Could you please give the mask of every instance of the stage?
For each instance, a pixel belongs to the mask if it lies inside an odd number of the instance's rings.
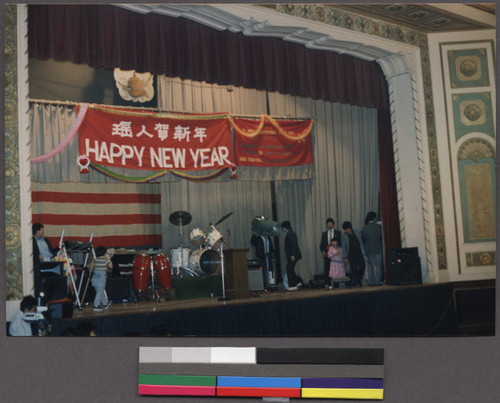
[[[357,336],[459,336],[459,313],[456,308],[457,283],[441,283],[399,286],[382,286],[326,290],[322,288],[306,288],[294,291],[251,292],[250,297],[221,301],[217,297],[165,300],[166,293],[160,293],[161,301],[115,302],[106,311],[94,312],[91,304],[80,309],[75,308],[72,317],[52,321],[52,336],[59,336],[67,327],[75,327],[80,321],[90,321],[97,327],[97,336],[232,336]],[[487,286],[494,291],[494,285]]]

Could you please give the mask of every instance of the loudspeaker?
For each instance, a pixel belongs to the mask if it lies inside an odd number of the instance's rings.
[[[56,319],[70,318],[73,314],[73,301],[69,298],[64,298],[48,302],[48,308],[49,316],[51,320]]]
[[[49,262],[40,262],[40,272],[42,275],[48,273],[52,273],[61,276],[63,275],[64,269],[63,262],[55,261],[51,261]]]
[[[247,259],[248,275],[248,282],[250,291],[263,291],[264,289],[263,271],[260,266],[260,259]]]
[[[49,273],[41,273],[41,290],[44,294],[43,302],[47,301],[58,300],[66,297],[68,293],[67,281],[67,277],[48,272]]]
[[[408,248],[392,249],[387,251],[388,275],[389,285],[397,285],[422,284],[422,276],[420,259],[418,255],[418,247]]]
[[[108,277],[106,281],[106,290],[107,296],[109,300],[131,300],[131,287],[133,290],[132,277],[118,276],[116,277]]]

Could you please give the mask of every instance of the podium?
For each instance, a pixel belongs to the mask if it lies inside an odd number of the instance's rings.
[[[248,279],[247,256],[249,249],[223,249],[224,257],[224,280],[226,297],[230,299],[249,298],[251,294],[250,292]]]

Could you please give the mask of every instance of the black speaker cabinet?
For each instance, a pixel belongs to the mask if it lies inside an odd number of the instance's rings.
[[[107,278],[106,285],[106,291],[108,299],[112,301],[117,300],[131,300],[134,295],[131,295],[131,289],[133,290],[132,280],[131,276],[113,276]]]
[[[51,320],[56,319],[70,318],[73,314],[73,302],[71,298],[64,298],[62,299],[48,302],[48,306],[49,316]]]
[[[388,276],[389,284],[392,285],[397,285],[422,284],[422,275],[420,259],[418,255],[418,247],[409,248],[391,249],[387,251]]]
[[[67,277],[48,272],[49,273],[41,273],[41,290],[44,294],[43,302],[58,300],[66,297],[68,293],[67,281]]]

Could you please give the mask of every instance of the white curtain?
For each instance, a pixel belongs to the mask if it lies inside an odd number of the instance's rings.
[[[176,247],[179,243],[179,229],[168,222],[168,215],[177,210],[186,210],[193,215],[193,223],[183,228],[184,245],[189,242],[189,231],[198,227],[206,231],[210,229],[209,224],[230,212],[235,212],[221,224],[223,235],[229,239],[232,247],[249,247],[250,223],[255,215],[271,216],[271,194],[270,181],[275,179],[276,193],[276,206],[279,221],[289,220],[298,236],[303,256],[296,269],[306,282],[323,271],[323,263],[319,248],[321,233],[324,229],[326,218],[331,217],[336,221],[336,227],[340,229],[343,221],[351,221],[356,229],[361,227],[367,211],[378,209],[379,184],[378,171],[377,110],[330,103],[235,87],[226,87],[177,79],[162,77],[158,80],[158,96],[160,108],[171,111],[200,113],[223,112],[245,115],[259,115],[267,112],[267,101],[271,116],[314,118],[313,143],[314,164],[310,167],[287,168],[271,171],[239,168],[237,181],[198,183],[183,181],[179,184],[164,183],[162,197],[164,216],[164,248]],[[250,246],[250,256],[254,253]]]
[[[315,177],[311,180],[276,181],[276,192],[278,217],[280,221],[289,220],[298,236],[303,258],[297,265],[296,271],[306,280],[322,273],[323,261],[319,249],[321,233],[325,228],[325,221],[330,216],[336,221],[336,228],[341,229],[342,221],[352,221],[354,228],[361,228],[367,212],[371,210],[378,211],[379,185],[377,127],[377,114],[376,110],[282,95],[272,92],[269,96],[270,115],[309,116],[314,117],[315,127],[313,139],[314,167]]]
[[[211,230],[210,224],[214,225],[221,219],[227,215],[232,214],[215,227],[232,248],[249,248],[249,257],[254,257],[254,252],[250,244],[251,233],[251,222],[254,217],[263,215],[271,218],[271,196],[268,182],[243,182],[239,181],[194,183],[187,181],[182,181],[178,183],[162,183],[162,218],[163,250],[168,251],[179,246],[188,247],[194,252],[194,249],[189,240],[190,232],[197,228],[201,230],[208,236]],[[187,211],[192,217],[192,221],[188,225],[182,226],[182,239],[180,233],[181,227],[170,222],[169,218],[171,214],[178,211]]]
[[[239,179],[231,180],[226,177],[202,183],[176,179],[171,176],[161,179],[163,251],[183,245],[189,246],[189,233],[194,227],[210,233],[210,223],[214,224],[225,215],[233,213],[217,227],[233,248],[249,248],[251,258],[254,250],[250,247],[251,221],[256,216],[272,217],[271,180],[275,180],[278,221],[289,220],[297,233],[304,258],[296,268],[306,282],[322,272],[322,258],[319,251],[319,242],[326,218],[331,217],[336,221],[336,227],[340,229],[343,221],[351,221],[356,229],[362,227],[367,210],[378,211],[379,183],[376,110],[324,102],[241,88],[219,86],[177,79],[158,77],[158,100],[160,109],[188,113],[226,112],[239,115],[258,116],[267,112],[267,105],[272,116],[314,118],[313,141],[314,163],[307,167],[274,170],[247,168],[238,168]],[[32,156],[43,155],[61,143],[69,131],[76,117],[74,109],[70,107],[35,104],[31,107]],[[92,170],[89,174],[80,175],[76,160],[78,153],[78,144],[76,136],[71,144],[62,152],[49,161],[32,165],[32,180],[36,182],[71,182],[104,183],[116,181]],[[179,236],[179,227],[170,223],[169,218],[174,211],[188,211],[192,216],[192,223],[182,228],[183,240]],[[136,172],[115,169],[116,173],[134,176],[147,176],[147,171]]]
[[[228,180],[226,175],[224,179],[204,182],[195,182],[183,180],[179,183],[162,183],[162,202],[163,250],[169,250],[181,246],[194,248],[189,243],[189,233],[197,227],[207,235],[211,230],[210,223],[214,224],[227,214],[233,213],[216,227],[233,248],[250,248],[248,257],[254,257],[254,251],[250,244],[252,219],[256,216],[271,218],[271,190],[269,181],[243,181],[240,176],[237,180]],[[220,86],[172,78],[158,77],[158,103],[160,109],[177,112],[190,113],[203,113],[224,112],[257,116],[266,112],[266,92],[234,87]],[[180,235],[180,227],[170,223],[169,217],[175,211],[188,211],[192,216],[192,222],[182,228],[182,239]],[[238,168],[238,176],[243,173]]]

